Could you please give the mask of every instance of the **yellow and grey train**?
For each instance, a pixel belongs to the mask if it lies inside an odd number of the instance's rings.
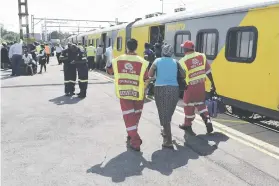
[[[137,53],[142,56],[144,52],[144,44],[149,43],[153,44],[161,37],[165,42],[173,45],[174,49],[174,57],[178,59],[184,55],[180,45],[186,40],[192,40],[195,44],[196,50],[205,53],[209,62],[211,63],[212,71],[218,93],[226,104],[245,111],[258,114],[272,119],[279,120],[279,1],[246,6],[212,11],[206,11],[197,13],[179,12],[172,15],[165,15],[144,19],[137,19],[133,22],[110,27],[82,34],[68,38],[68,42],[80,42],[97,46],[102,43],[103,47],[113,46],[113,56],[116,57],[125,53],[126,47],[125,43],[130,38],[134,38],[138,40],[138,48]],[[206,84],[209,91],[209,80]]]

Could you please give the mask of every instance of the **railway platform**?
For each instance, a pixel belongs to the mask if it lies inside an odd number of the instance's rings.
[[[60,185],[176,185],[234,185],[269,185],[273,186],[279,185],[279,134],[275,131],[235,119],[225,115],[221,115],[213,122],[215,131],[212,135],[206,135],[206,129],[200,118],[196,118],[192,129],[198,134],[194,137],[186,136],[177,126],[183,122],[184,116],[182,108],[178,105],[172,120],[172,132],[175,143],[175,150],[162,149],[161,144],[160,125],[156,105],[150,98],[146,100],[139,126],[139,132],[143,141],[141,152],[135,152],[125,147],[126,133],[119,102],[115,95],[113,81],[110,77],[95,71],[89,73],[88,95],[85,99],[63,97],[63,67],[58,65],[55,58],[51,58],[47,73],[31,76],[9,77],[9,71],[1,71],[1,119],[2,185],[24,186],[37,185]]]

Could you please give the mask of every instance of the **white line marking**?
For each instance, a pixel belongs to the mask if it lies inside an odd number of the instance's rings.
[[[251,147],[270,156],[275,158],[279,160],[279,148],[263,141],[250,136],[233,129],[226,126],[220,123],[213,121],[212,122],[212,123],[215,129],[213,130],[221,132],[225,134],[229,137],[241,143]],[[196,114],[196,118],[194,121],[200,125],[204,125],[204,124],[200,116],[201,115]],[[176,108],[175,112],[179,114],[184,116],[184,109],[178,106],[176,106]],[[114,82],[114,79],[113,79],[102,74],[97,72],[94,72],[97,76],[102,77],[109,80]],[[155,101],[149,98],[146,99],[148,99],[154,102],[156,102]]]

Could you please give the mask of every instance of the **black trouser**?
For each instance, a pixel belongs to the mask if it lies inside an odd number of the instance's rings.
[[[62,53],[56,53],[57,60],[59,65],[63,63],[62,62],[59,58],[61,54]]]
[[[67,93],[74,93],[75,89],[76,73],[76,65],[74,64],[70,64],[64,63],[63,69],[64,71],[64,83],[65,87],[64,92]]]
[[[42,70],[44,66],[45,72],[46,72],[46,60],[44,57],[43,59],[39,59],[40,68],[40,72],[38,73],[42,73]]]
[[[80,94],[82,96],[86,96],[86,94],[88,83],[88,68],[87,63],[79,63],[78,65],[77,63],[78,77],[79,81],[77,82],[79,82]]]
[[[49,62],[50,54],[46,54],[46,63],[49,64]]]
[[[12,57],[12,75],[16,75],[19,76],[20,74],[20,66],[22,59],[22,55],[20,55],[14,54]]]
[[[102,61],[102,56],[100,55],[96,55],[96,67],[99,71],[101,69]]]
[[[88,58],[87,56],[88,64],[88,69],[92,69],[92,71],[95,67],[94,60],[94,56],[89,56]]]

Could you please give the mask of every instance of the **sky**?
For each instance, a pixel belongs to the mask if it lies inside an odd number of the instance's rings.
[[[28,0],[29,24],[31,24],[31,15],[34,15],[35,18],[55,18],[72,19],[95,20],[105,20],[114,21],[116,17],[120,21],[131,21],[138,17],[143,17],[147,14],[155,12],[162,12],[162,0],[80,0],[76,1],[70,0],[49,0],[45,1],[41,0]],[[174,9],[180,7],[185,7],[187,11],[198,11],[199,9],[225,7],[232,7],[254,3],[272,1],[270,0],[163,0],[164,13],[169,13],[174,12]],[[18,4],[18,0],[0,0],[0,23],[2,23],[6,29],[19,32]],[[79,25],[82,26],[109,26],[109,23],[94,23],[86,22]],[[35,32],[41,32],[42,28],[42,21],[35,26]],[[61,31],[76,31],[78,28],[61,28]],[[61,23],[61,25],[71,25],[75,26],[79,23]],[[48,28],[49,32],[58,29],[56,28]],[[50,23],[48,25],[53,26],[58,24]],[[85,31],[91,28],[87,28],[79,30]],[[34,23],[38,23],[37,19]],[[30,26],[30,33],[31,31],[31,25]]]

